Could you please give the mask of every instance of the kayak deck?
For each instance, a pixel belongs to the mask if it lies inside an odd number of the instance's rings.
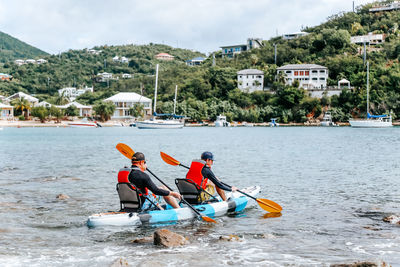
[[[187,206],[182,206],[182,208],[174,209],[169,206],[164,210],[155,210],[143,212],[114,212],[94,214],[89,217],[87,223],[88,227],[107,226],[107,225],[114,226],[132,226],[146,224],[151,224],[171,222],[191,219],[198,216]],[[194,208],[200,212],[203,216],[214,217],[221,216],[227,213],[243,211],[248,204],[249,198],[237,192],[227,194],[228,200],[223,202],[219,197],[220,201],[207,204],[197,205],[193,205]],[[260,186],[251,186],[241,190],[252,196],[257,195],[260,191]]]

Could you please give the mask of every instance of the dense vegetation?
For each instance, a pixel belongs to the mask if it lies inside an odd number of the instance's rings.
[[[265,41],[263,47],[240,54],[233,59],[222,58],[220,52],[216,52],[216,65],[212,66],[212,57],[208,58],[201,66],[191,67],[185,65],[184,61],[199,56],[205,56],[200,53],[157,44],[116,46],[100,46],[94,48],[103,51],[98,55],[89,54],[87,50],[71,50],[58,56],[47,56],[48,64],[17,66],[11,62],[4,63],[0,70],[14,76],[13,82],[0,82],[0,94],[9,94],[19,91],[30,93],[43,100],[54,103],[58,100],[57,90],[67,86],[81,87],[85,85],[94,86],[95,93],[83,95],[77,100],[84,104],[93,104],[99,106],[100,100],[122,91],[131,91],[140,93],[143,87],[143,95],[153,98],[155,65],[160,62],[158,105],[158,113],[172,113],[175,84],[179,87],[177,113],[183,114],[196,120],[209,119],[213,120],[220,113],[224,113],[230,120],[261,122],[277,116],[281,122],[303,122],[310,118],[320,116],[323,109],[330,109],[335,120],[345,121],[352,116],[365,116],[366,96],[366,71],[360,46],[350,43],[350,36],[366,34],[370,32],[386,34],[386,43],[368,48],[367,59],[370,63],[370,108],[373,113],[378,114],[392,112],[394,116],[400,116],[400,32],[398,28],[400,24],[400,11],[371,13],[367,10],[373,5],[369,4],[358,8],[356,13],[351,12],[334,15],[321,25],[302,29],[310,34],[303,37],[291,40],[284,40],[280,37]],[[288,86],[284,85],[282,77],[276,77],[276,68],[284,64],[313,63],[329,67],[329,85],[336,85],[338,80],[345,78],[350,81],[355,90],[344,90],[340,96],[326,97],[320,99],[312,98],[295,84]],[[265,71],[265,84],[270,90],[248,94],[237,90],[236,71],[247,68],[255,68]],[[135,74],[133,79],[125,79],[111,80],[107,83],[98,81],[96,74],[107,71],[117,76],[127,73]],[[157,61],[154,56],[161,52],[166,52],[176,57],[172,62]],[[117,55],[129,58],[129,63],[112,62],[112,58]],[[277,45],[277,65],[274,64],[274,45]]]
[[[10,62],[19,59],[25,59],[42,57],[49,54],[45,53],[47,52],[42,51],[15,38],[5,33],[0,32],[0,63]]]

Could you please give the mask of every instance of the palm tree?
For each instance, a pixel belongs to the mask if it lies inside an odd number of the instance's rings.
[[[70,100],[65,94],[65,92],[64,92],[56,98],[55,103],[57,105],[64,105],[70,102]]]
[[[111,115],[114,113],[115,109],[115,105],[111,102],[100,102],[100,103],[94,106],[94,111],[95,109],[96,114],[100,116],[102,121],[106,121],[110,119]]]
[[[27,99],[23,98],[17,98],[12,101],[12,103],[16,111],[21,111],[22,115],[27,119],[29,115],[29,110],[31,110],[31,105],[29,101]]]

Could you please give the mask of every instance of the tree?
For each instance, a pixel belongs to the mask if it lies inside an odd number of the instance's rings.
[[[54,106],[51,106],[49,110],[49,115],[55,117],[57,121],[57,124],[61,118],[62,118],[63,114],[62,110]]]
[[[65,109],[65,113],[67,116],[71,116],[72,117],[77,116],[79,115],[79,111],[78,108],[73,105],[71,105]]]
[[[129,110],[129,114],[134,117],[138,118],[139,117],[143,117],[144,112],[144,108],[143,104],[137,103],[135,103]]]
[[[106,102],[102,101],[100,102],[94,106],[94,109],[97,115],[98,115],[101,117],[101,121],[106,121],[110,119],[115,110],[115,105],[111,102]]]
[[[70,100],[65,94],[65,92],[64,92],[56,98],[55,103],[57,105],[64,105],[70,102]]]
[[[49,112],[47,108],[45,107],[39,106],[41,107],[33,107],[32,110],[32,116],[36,117],[40,119],[41,123],[44,123],[46,118],[49,116]]]
[[[13,105],[16,111],[20,111],[23,116],[24,116],[25,120],[29,117],[28,116],[29,110],[31,110],[31,105],[29,101],[24,98],[17,98],[12,101],[12,105]]]

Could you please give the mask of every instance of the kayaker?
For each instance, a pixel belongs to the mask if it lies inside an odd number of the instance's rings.
[[[187,179],[191,180],[200,186],[206,193],[202,193],[199,197],[199,201],[204,201],[209,200],[216,190],[224,202],[226,199],[225,191],[235,191],[238,189],[234,186],[230,187],[222,183],[214,174],[211,169],[212,164],[213,166],[214,157],[212,153],[208,151],[206,151],[201,154],[201,160],[193,160],[191,165],[189,171],[186,176]],[[201,172],[198,171],[201,170]]]
[[[144,154],[140,152],[136,152],[132,157],[132,162],[131,171],[128,177],[130,183],[131,183],[136,187],[152,201],[152,202],[157,203],[158,208],[160,206],[159,204],[161,200],[160,197],[156,197],[155,195],[163,197],[166,202],[174,208],[180,208],[176,199],[181,199],[181,195],[176,192],[169,190],[164,186],[157,187],[151,179],[147,173],[145,173],[146,168],[147,168]],[[146,210],[152,205],[150,201],[143,196],[142,197],[142,210]],[[150,194],[149,190],[152,192]]]

